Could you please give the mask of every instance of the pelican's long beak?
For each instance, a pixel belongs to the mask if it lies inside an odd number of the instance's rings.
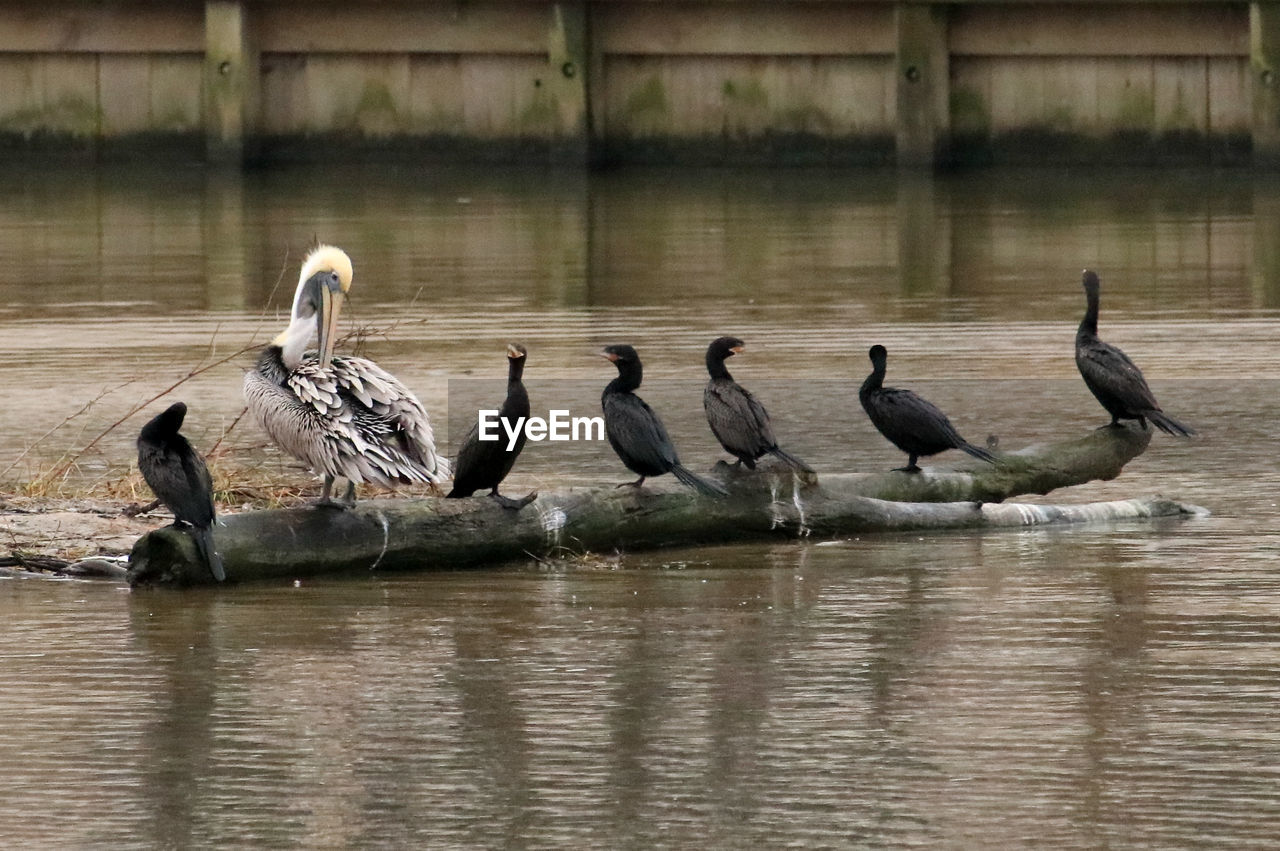
[[[321,367],[328,367],[331,362],[337,339],[337,324],[344,297],[344,293],[340,290],[334,291],[327,287],[321,287],[321,308],[318,333],[319,337],[319,359]]]

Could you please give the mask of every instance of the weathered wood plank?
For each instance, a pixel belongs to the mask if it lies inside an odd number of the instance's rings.
[[[298,54],[263,54],[261,58],[261,130],[266,136],[310,133],[312,122],[307,107],[308,102],[306,69],[308,57]]]
[[[895,107],[891,96],[894,64],[888,57],[853,57],[816,60],[810,57],[690,57],[612,56],[605,60],[604,82],[605,124],[609,136],[628,138],[652,136],[753,138],[767,132],[807,132],[837,138],[863,133],[893,133]]]
[[[1186,133],[1205,134],[1209,128],[1207,59],[1203,57],[1154,58],[1152,66],[1154,89],[1154,128],[1157,133]]]
[[[956,56],[1078,56],[1241,56],[1248,54],[1248,21],[1243,4],[1227,5],[1195,3],[1143,4],[1127,3],[1097,4],[1085,11],[1073,3],[1031,4],[1024,3],[960,4],[951,14],[950,51]]]
[[[409,57],[409,99],[410,119],[414,132],[429,136],[440,135],[461,137],[468,132],[463,99],[463,65],[468,61],[468,57],[457,55],[416,54]]]
[[[1252,117],[1251,86],[1248,59],[1240,57],[1212,57],[1207,60],[1209,127],[1211,132],[1220,134],[1237,133],[1247,134],[1250,130]]]
[[[150,58],[147,54],[127,55],[108,54],[100,57],[98,64],[98,93],[102,119],[101,134],[105,137],[144,132],[152,129],[150,109],[151,67]]]
[[[320,54],[308,56],[305,65],[305,88],[310,128],[312,132],[335,131],[369,137],[386,137],[404,132],[408,128],[409,89],[410,75],[407,55],[360,56]]]
[[[44,54],[31,57],[30,85],[22,88],[31,99],[19,112],[18,123],[29,133],[42,132],[82,139],[92,139],[100,133],[101,119],[98,98],[98,61],[96,56],[67,54]],[[0,117],[0,127],[5,121]]]
[[[202,127],[202,62],[199,57],[179,54],[151,54],[150,59],[150,130],[180,132],[196,131]]]
[[[595,17],[593,37],[605,54],[653,55],[892,55],[895,43],[892,6],[862,3],[796,4],[753,3],[748,14],[743,4],[726,3],[679,4],[639,3],[611,5]]]
[[[330,53],[456,53],[546,54],[547,13],[545,3],[482,2],[388,3],[361,5],[344,2],[282,3],[260,4],[256,9],[255,23],[262,52],[319,54]]]
[[[75,54],[177,52],[198,53],[204,50],[204,27],[203,6],[198,3],[104,3],[56,2],[0,4],[0,52]]]

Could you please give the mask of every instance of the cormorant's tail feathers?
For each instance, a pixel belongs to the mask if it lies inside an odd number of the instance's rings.
[[[201,528],[191,530],[197,550],[216,581],[221,582],[225,581],[226,577],[224,566],[220,555],[215,548],[211,528]]]
[[[794,469],[803,472],[807,472],[811,473],[815,472],[809,465],[802,460],[780,448],[776,447],[769,452]]]
[[[719,485],[695,474],[681,465],[677,464],[672,467],[671,472],[684,484],[694,488],[705,495],[712,496],[727,496],[728,492]]]
[[[1161,411],[1157,410],[1145,411],[1145,416],[1158,428],[1165,433],[1181,437],[1188,437],[1197,433],[1195,429],[1185,425]]]
[[[991,452],[984,448],[976,446],[967,442],[963,442],[958,448],[975,458],[994,464],[998,463],[997,459]]]

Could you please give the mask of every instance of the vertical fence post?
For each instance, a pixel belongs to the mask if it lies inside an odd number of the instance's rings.
[[[895,55],[897,123],[896,150],[898,165],[910,167],[931,167],[946,155],[949,132],[949,54],[947,39],[947,10],[945,6],[922,3],[900,2],[895,5],[896,50]]]
[[[205,0],[204,112],[207,157],[210,163],[241,165],[248,152],[246,145],[256,135],[259,97],[259,62],[252,37],[247,4],[241,0]]]
[[[578,1],[554,3],[550,9],[551,18],[548,42],[548,61],[552,78],[557,81],[554,87],[558,117],[557,137],[552,142],[551,157],[552,161],[585,165],[589,162],[591,137],[590,92],[590,56],[587,3]]]
[[[1252,90],[1252,130],[1253,156],[1255,164],[1280,165],[1280,3],[1256,0],[1250,4],[1250,67]]]

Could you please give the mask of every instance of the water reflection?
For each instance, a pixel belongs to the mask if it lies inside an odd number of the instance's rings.
[[[457,439],[474,399],[500,399],[508,338],[530,345],[529,384],[536,409],[560,400],[591,414],[613,369],[591,354],[600,343],[628,340],[646,357],[645,397],[661,411],[685,460],[703,468],[721,456],[699,409],[706,342],[727,331],[748,340],[734,374],[765,400],[787,445],[822,469],[878,470],[902,461],[861,415],[855,396],[871,342],[890,346],[894,380],[940,403],[965,434],[999,433],[1003,447],[1065,438],[1106,421],[1076,375],[1070,348],[1082,305],[1080,266],[1104,272],[1103,332],[1141,363],[1163,404],[1202,431],[1191,443],[1157,439],[1121,476],[1052,499],[1110,499],[1157,491],[1212,507],[1214,517],[1185,523],[798,542],[592,557],[559,564],[181,594],[131,593],[100,585],[0,582],[0,611],[10,642],[0,661],[8,712],[0,748],[15,794],[0,804],[0,835],[37,846],[764,847],[1270,844],[1280,819],[1273,788],[1280,747],[1273,725],[1280,684],[1274,436],[1278,391],[1280,180],[1236,172],[999,172],[910,179],[883,172],[626,171],[588,176],[547,172],[301,169],[229,176],[196,171],[0,172],[9,207],[0,217],[0,377],[12,391],[0,413],[0,463],[109,387],[118,387],[31,457],[58,457],[191,369],[278,331],[303,246],[316,235],[349,248],[357,263],[354,321],[370,327],[359,346],[411,385]],[[520,458],[510,490],[629,479],[606,447],[535,445]],[[193,437],[207,447],[237,415],[243,357],[183,385]],[[92,477],[129,463],[132,427],[79,467]],[[241,457],[299,477],[246,430],[230,438]]]

